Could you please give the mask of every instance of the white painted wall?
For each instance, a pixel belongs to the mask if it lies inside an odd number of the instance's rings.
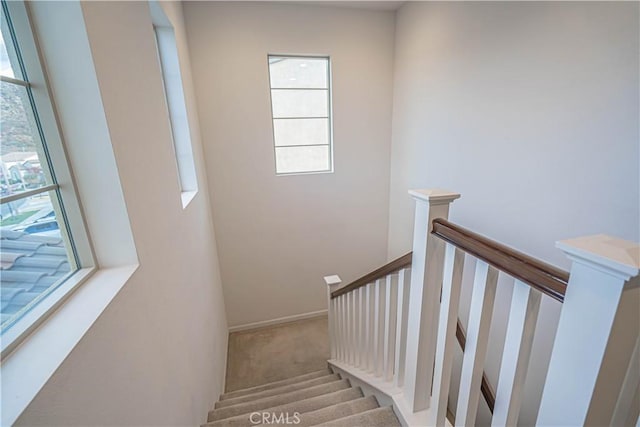
[[[216,2],[189,2],[184,5],[205,153],[229,325],[235,326],[326,309],[326,286],[321,278],[328,274],[339,274],[347,283],[385,262],[387,244],[390,128],[392,85],[394,16],[392,12],[372,11],[300,5]],[[267,58],[268,54],[322,54],[332,56],[335,173],[291,176],[275,176]]]
[[[407,188],[441,187],[462,193],[462,198],[451,206],[451,220],[567,269],[570,264],[554,246],[556,240],[602,232],[638,242],[640,230],[639,169],[639,7],[638,3],[537,3],[436,3],[408,3],[399,9],[396,24],[389,241],[389,259],[406,252],[411,246],[413,206]],[[534,422],[551,346],[559,305],[546,299],[542,307],[527,388],[520,420],[524,426]],[[495,385],[511,292],[507,283],[499,284],[487,370]]]
[[[406,189],[438,186],[462,192],[463,197],[452,206],[451,220],[567,268],[568,264],[552,242],[566,237],[603,232],[638,241],[639,232],[638,117],[638,4],[630,3],[463,3],[412,3],[401,7],[397,17],[394,66],[394,20],[393,13],[290,5],[189,3],[184,5],[195,86],[194,91],[180,4],[162,4],[175,26],[201,192],[183,211],[148,7],[144,2],[88,2],[82,5],[109,134],[140,265],[136,273],[18,420],[21,425],[195,425],[201,423],[223,386],[227,323],[219,273],[224,277],[229,325],[237,325],[323,309],[326,299],[323,275],[337,272],[346,282],[409,250],[413,208]],[[274,176],[266,53],[318,53],[333,56],[335,174],[278,177]],[[521,423],[528,425],[534,421],[552,337],[543,333],[537,339]],[[500,284],[494,314],[492,348],[500,349],[510,293],[507,283]],[[556,322],[558,305],[546,301],[538,330],[550,330]],[[490,353],[487,369],[495,386],[499,357]],[[220,269],[210,210],[216,225],[221,263]],[[393,87],[393,133],[390,125]],[[203,145],[196,118],[199,110]],[[89,229],[96,225],[89,211]],[[389,137],[393,144],[389,166]]]
[[[18,425],[198,425],[205,422],[207,412],[223,389],[227,339],[227,326],[208,194],[181,7],[179,3],[162,4],[175,28],[197,170],[201,190],[183,211],[169,124],[148,4],[144,2],[87,2],[81,5],[108,129],[140,266],[129,281],[99,318],[18,420]],[[66,8],[78,8],[78,3],[44,3],[34,4],[36,23],[46,28],[45,21]],[[75,73],[72,57],[89,52],[67,51],[62,48],[44,54],[68,56],[69,73]],[[73,96],[65,96],[65,104],[79,106],[91,91],[79,91]],[[77,144],[92,145],[92,139],[78,139],[71,132],[68,144],[72,152],[78,152]],[[51,83],[55,90],[70,89],[58,69]],[[61,114],[63,128],[91,125],[69,121]],[[109,195],[95,194],[82,200],[95,206],[95,200]],[[82,180],[86,167],[77,167],[77,179]],[[89,218],[90,228],[96,224]],[[72,165],[77,158],[71,154]]]

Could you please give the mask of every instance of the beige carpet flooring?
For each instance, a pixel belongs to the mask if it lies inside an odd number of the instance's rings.
[[[226,392],[232,391],[276,381],[327,368],[327,360],[330,356],[328,332],[328,322],[326,317],[318,317],[311,319],[303,320],[265,328],[231,333],[229,337],[226,379]]]

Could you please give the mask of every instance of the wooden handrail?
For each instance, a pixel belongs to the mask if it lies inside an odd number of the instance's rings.
[[[432,234],[454,245],[477,258],[482,260],[502,271],[531,286],[543,293],[563,303],[570,274],[565,271],[478,234],[443,219],[434,219]]]
[[[401,257],[396,259],[364,276],[337,290],[331,293],[331,299],[332,299],[352,291],[400,270],[412,264],[412,252],[411,252]]]

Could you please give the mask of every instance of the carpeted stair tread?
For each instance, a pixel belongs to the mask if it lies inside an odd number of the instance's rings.
[[[303,414],[329,407],[346,402],[358,400],[363,397],[363,393],[359,387],[355,387],[341,390],[289,403],[260,410],[260,412],[266,412],[272,414],[288,413],[293,415],[296,412]],[[250,421],[251,412],[240,415],[205,424],[203,427],[251,427],[257,425]]]
[[[377,400],[374,396],[367,396],[359,399],[341,403],[307,413],[301,413],[299,416],[300,423],[296,424],[299,427],[308,427],[313,426],[353,415],[362,413],[379,407]]]
[[[252,394],[270,389],[292,384],[332,374],[332,372],[328,369],[323,369],[325,370],[316,371],[301,375],[285,379],[256,386],[226,393],[220,396],[219,400],[225,400],[238,397],[249,394]]]
[[[316,427],[402,427],[391,407],[388,407],[383,407],[370,410],[357,414],[345,417],[320,424]]]
[[[341,378],[339,374],[331,374],[328,375],[291,384],[258,392],[216,402],[215,407],[217,409],[267,397],[290,392],[340,380]]]
[[[345,379],[303,389],[274,396],[267,397],[213,410],[208,413],[208,422],[215,421],[243,414],[289,403],[321,395],[348,388],[350,387],[349,381]]]

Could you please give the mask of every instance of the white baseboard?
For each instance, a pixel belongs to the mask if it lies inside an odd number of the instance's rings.
[[[242,325],[234,326],[229,327],[229,333],[248,330],[257,329],[280,324],[318,317],[325,316],[327,315],[328,310],[323,310],[284,317],[263,321],[246,324]]]

